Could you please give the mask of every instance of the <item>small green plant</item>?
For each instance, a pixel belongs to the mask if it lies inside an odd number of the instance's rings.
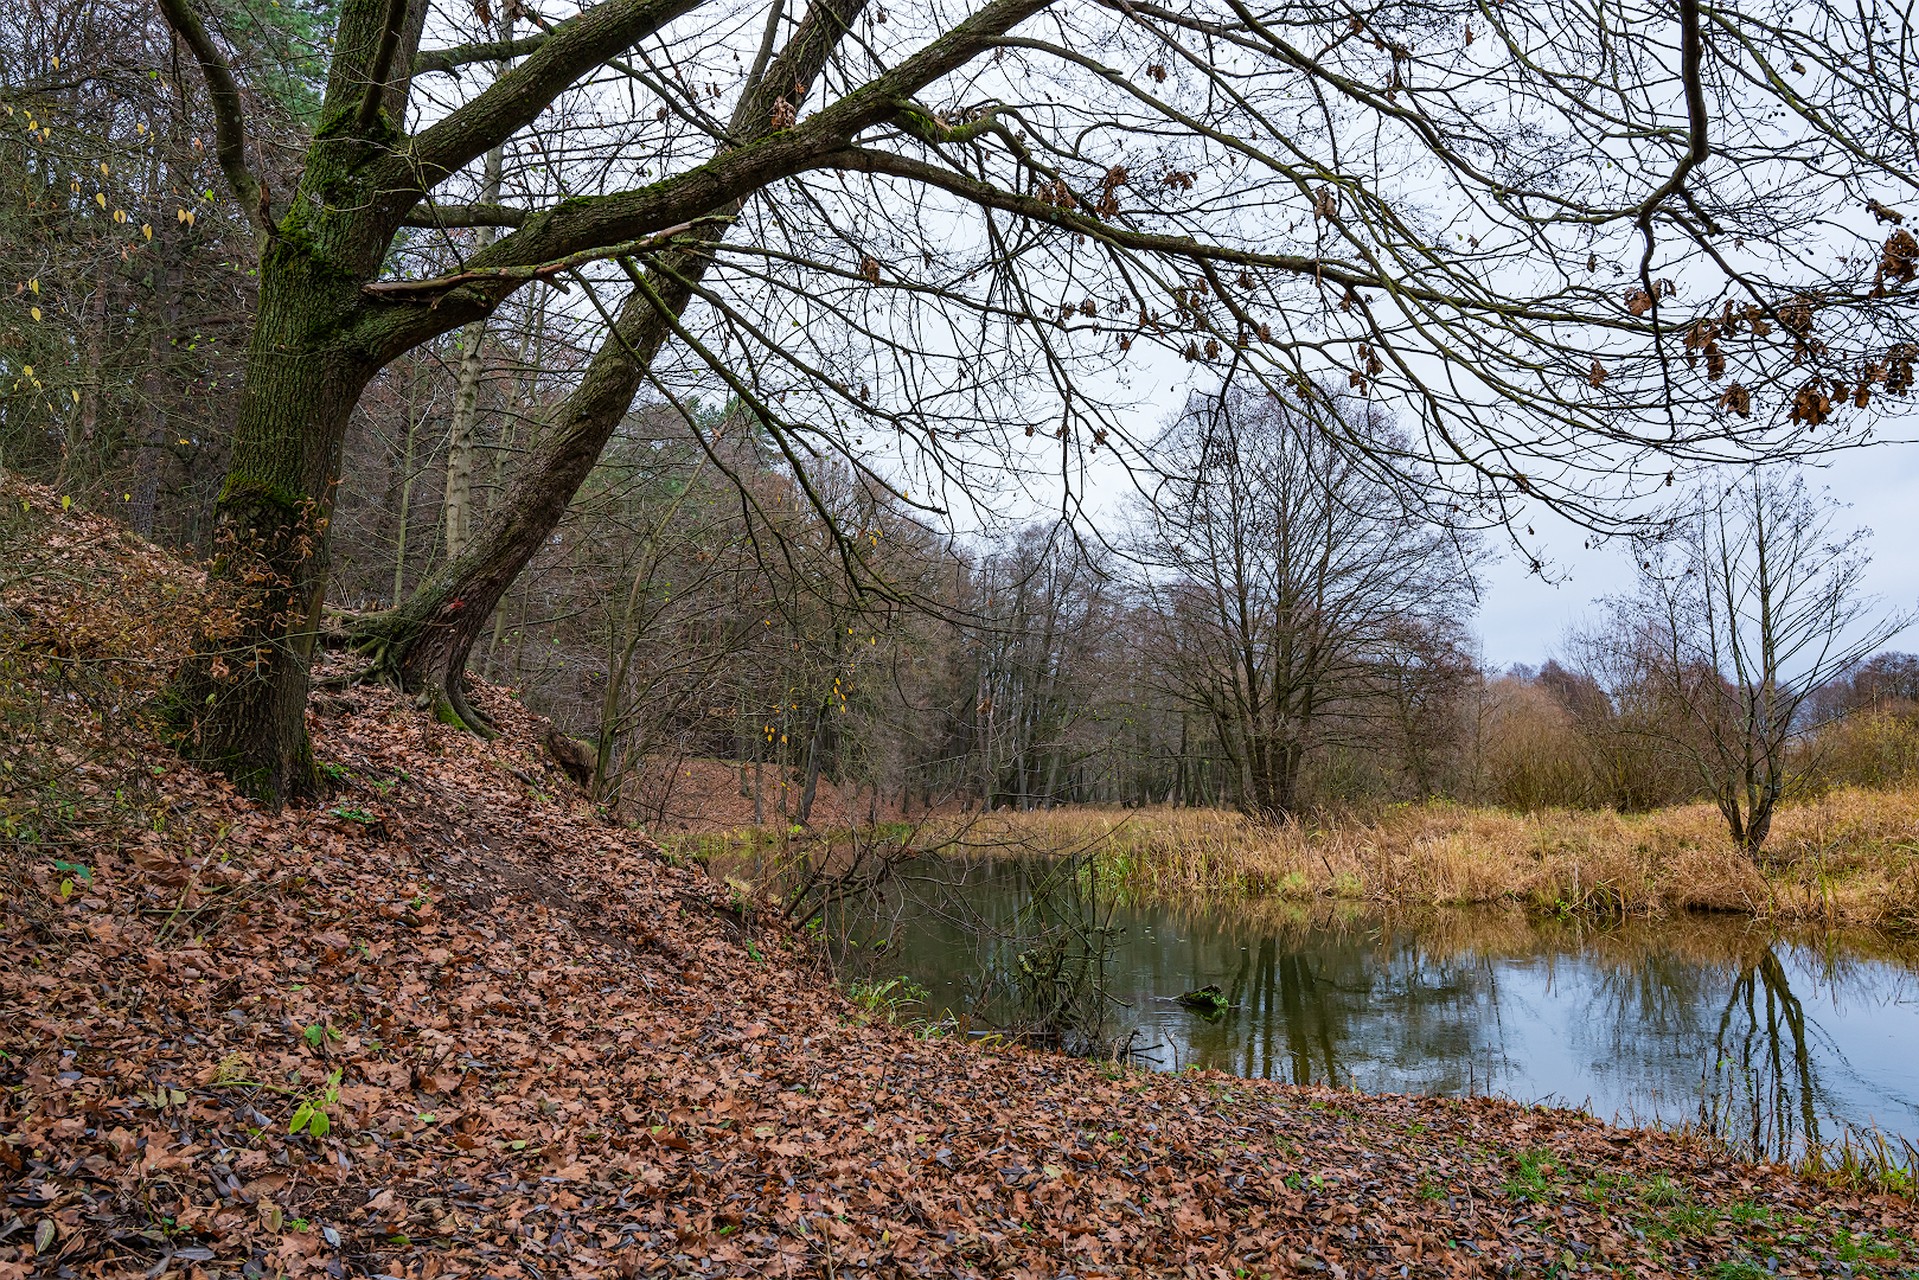
[[[334,816],[365,826],[371,826],[376,820],[373,815],[360,808],[336,807],[327,811]]]
[[[331,762],[320,765],[320,772],[327,778],[336,783],[343,782],[351,776],[349,770],[343,765]]]
[[[1209,1019],[1219,1019],[1232,1007],[1230,999],[1217,984],[1209,984],[1183,994],[1176,998],[1177,1003]]]
[[[1542,1202],[1552,1197],[1554,1179],[1559,1171],[1555,1158],[1550,1151],[1538,1150],[1523,1153],[1517,1158],[1515,1175],[1506,1181],[1504,1189],[1508,1196],[1524,1202],[1533,1203]]]
[[[338,1068],[329,1074],[324,1085],[315,1093],[300,1099],[290,1122],[288,1131],[291,1136],[305,1132],[315,1139],[324,1138],[330,1131],[332,1124],[330,1111],[338,1104],[342,1072]]]
[[[1667,1175],[1661,1174],[1651,1178],[1639,1195],[1645,1204],[1659,1206],[1668,1206],[1681,1204],[1688,1198],[1684,1188]]]
[[[929,990],[912,979],[903,975],[884,980],[856,981],[849,985],[847,993],[852,1003],[870,1016],[881,1018],[889,1023],[898,1024],[906,1007],[920,1005],[932,995]]]

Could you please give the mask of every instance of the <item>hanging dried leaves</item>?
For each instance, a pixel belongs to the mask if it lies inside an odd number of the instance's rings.
[[[1902,229],[1895,232],[1885,241],[1875,279],[1874,296],[1884,296],[1886,283],[1911,284],[1919,274],[1919,242],[1911,232]]]
[[[1833,408],[1833,396],[1823,380],[1813,379],[1802,385],[1794,394],[1791,412],[1791,420],[1796,423],[1814,427],[1824,424],[1830,416]]]

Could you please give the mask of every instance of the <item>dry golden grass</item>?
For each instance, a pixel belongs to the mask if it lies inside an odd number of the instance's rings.
[[[1544,912],[1654,914],[1683,910],[1734,911],[1787,920],[1919,930],[1919,787],[1888,791],[1839,790],[1781,810],[1761,868],[1736,852],[1715,809],[1701,804],[1641,815],[1558,809],[1529,815],[1436,802],[1394,808],[1370,820],[1327,818],[1268,827],[1220,810],[1076,808],[975,818],[960,842],[978,852],[1096,852],[1131,891],[1160,899],[1226,894],[1237,898],[1346,899],[1399,907],[1505,903]]]

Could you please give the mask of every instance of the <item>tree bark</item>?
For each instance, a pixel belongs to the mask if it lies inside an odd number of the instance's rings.
[[[276,807],[315,792],[316,778],[304,718],[317,618],[327,578],[327,530],[347,421],[377,364],[347,339],[339,325],[357,300],[357,281],[344,282],[302,249],[279,240],[267,256],[228,476],[217,504],[218,545],[213,581],[230,596],[230,621],[210,626],[197,654],[168,691],[166,710],[186,756],[224,772],[243,792]]]
[[[487,321],[481,318],[465,326],[461,332],[462,351],[449,436],[444,499],[445,541],[448,560],[457,557],[469,542],[473,525],[474,476],[477,451],[476,430],[480,382],[483,374]],[[480,199],[482,204],[498,204],[502,184],[503,148],[497,145],[487,153]],[[482,251],[493,243],[496,233],[493,227],[481,227],[476,233],[477,248]],[[505,35],[510,37],[511,18],[505,22]]]

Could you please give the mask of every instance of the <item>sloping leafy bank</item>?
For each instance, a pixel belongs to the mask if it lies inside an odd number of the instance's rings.
[[[382,690],[329,694],[319,703],[317,746],[338,793],[322,808],[266,816],[146,738],[135,704],[162,676],[178,631],[149,616],[193,592],[196,579],[106,527],[12,490],[1,496],[33,518],[0,563],[30,566],[0,581],[0,833],[5,862],[0,998],[0,1275],[738,1275],[1327,1276],[1635,1274],[1919,1276],[1911,1200],[1838,1190],[1780,1169],[1728,1163],[1706,1145],[1509,1103],[1364,1097],[1219,1076],[1154,1076],[873,1025],[819,979],[805,946],[740,916],[703,877],[581,806],[540,752],[542,725],[494,689],[478,699],[506,732],[487,744],[446,729]]]

